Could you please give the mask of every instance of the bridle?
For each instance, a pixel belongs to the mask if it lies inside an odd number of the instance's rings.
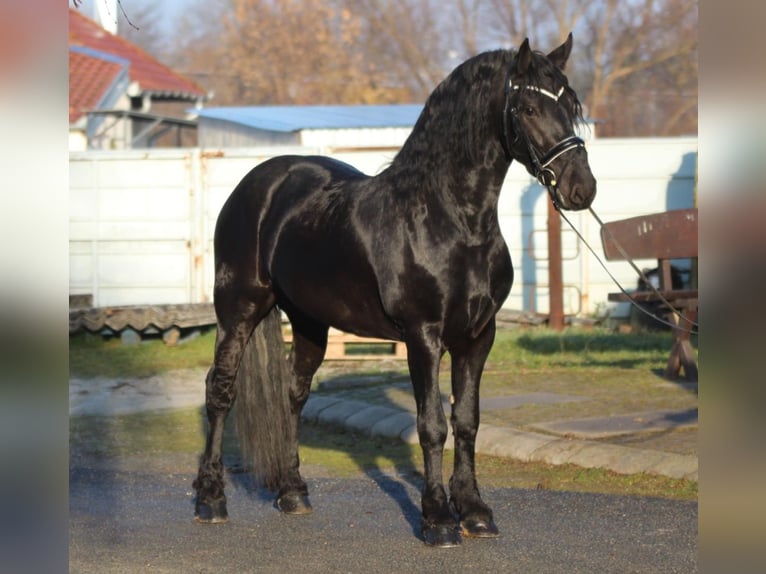
[[[520,139],[527,149],[532,166],[531,171],[540,184],[547,188],[555,207],[559,211],[561,204],[558,189],[558,183],[556,174],[550,166],[559,157],[569,151],[585,146],[584,141],[579,137],[574,135],[567,137],[556,144],[541,157],[538,154],[521,124],[518,107],[511,105],[512,92],[523,89],[537,92],[558,102],[565,90],[563,85],[556,94],[541,87],[534,86],[513,84],[509,74],[506,84],[503,124],[506,152],[511,159],[511,143],[508,131],[509,118],[512,125],[516,140]]]
[[[697,335],[699,325],[676,312],[679,319],[679,326],[657,316],[638,304],[616,279],[586,239],[561,210],[561,205],[557,185],[557,177],[554,171],[549,167],[551,163],[566,152],[584,146],[584,140],[574,135],[565,138],[556,144],[540,158],[521,125],[517,107],[511,105],[512,91],[530,90],[552,99],[557,103],[565,91],[564,85],[555,93],[541,87],[514,85],[509,74],[506,84],[503,118],[504,144],[509,161],[513,159],[511,153],[511,143],[508,131],[509,117],[515,136],[514,142],[520,138],[528,151],[532,165],[532,170],[537,180],[548,189],[553,205],[583,243],[595,257],[597,261],[622,292],[636,308],[654,319],[675,329],[680,329]],[[611,239],[637,273],[668,308],[673,309],[673,307],[652,284],[623,249],[613,235]],[[608,230],[593,209],[589,207],[590,212],[602,228]],[[686,321],[690,326],[686,328],[680,326],[680,320]]]

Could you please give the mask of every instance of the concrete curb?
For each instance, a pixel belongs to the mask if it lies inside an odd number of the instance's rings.
[[[569,439],[511,428],[480,424],[476,447],[478,453],[511,458],[527,462],[537,461],[555,465],[568,463],[587,468],[604,468],[620,474],[633,474],[642,472],[679,479],[698,480],[698,460],[696,456],[633,448],[590,440]],[[415,417],[412,413],[393,408],[371,405],[366,402],[311,395],[303,411],[302,418],[313,423],[351,430],[372,437],[398,439],[411,444],[418,444]],[[452,448],[452,440],[446,446]]]
[[[586,468],[605,468],[624,475],[642,472],[698,481],[698,457],[693,455],[685,455],[616,445],[589,439],[570,439],[552,434],[524,431],[513,428],[481,424],[477,438],[477,452],[524,461],[534,461],[556,464],[570,463]],[[197,384],[204,374],[203,370],[188,370],[180,373],[176,382],[170,383],[159,377],[137,382],[102,379],[80,380],[70,379],[70,416],[91,414],[112,415],[204,405],[204,386]],[[303,410],[302,418],[309,422],[337,428],[343,428],[369,436],[398,440],[411,444],[418,444],[415,415],[405,410],[374,405],[365,402],[312,394]],[[446,448],[454,448],[450,435]]]

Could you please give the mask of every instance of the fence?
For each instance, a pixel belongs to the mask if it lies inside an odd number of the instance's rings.
[[[213,269],[213,232],[218,211],[232,189],[252,167],[274,155],[289,153],[322,153],[341,159],[372,175],[380,171],[393,159],[395,152],[348,151],[337,153],[324,149],[278,147],[222,150],[185,149],[71,152],[70,157],[70,294],[91,294],[94,306],[205,303],[212,299]],[[604,221],[694,206],[697,138],[652,139],[597,139],[588,143],[589,160],[598,182],[598,194],[593,207]],[[513,259],[516,273],[514,286],[505,308],[546,313],[548,306],[547,278],[546,191],[516,163],[510,169],[499,202],[500,225]],[[610,279],[565,223],[562,235],[564,291],[564,311],[568,314],[588,314],[607,301],[607,293],[614,290]],[[600,252],[599,229],[586,211],[569,214],[569,218]],[[611,263],[609,268],[625,286],[635,286],[636,278],[628,265]]]

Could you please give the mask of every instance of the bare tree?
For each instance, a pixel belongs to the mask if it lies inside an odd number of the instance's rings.
[[[586,101],[592,116],[606,122],[601,131],[607,135],[628,135],[671,134],[680,129],[696,129],[697,27],[697,0],[647,0],[631,2],[604,0],[603,9],[589,14],[586,29],[590,42],[589,56],[593,63],[591,85]],[[659,117],[657,94],[666,93],[675,90],[675,103],[665,102],[665,107],[675,108],[668,114],[669,124]],[[681,128],[680,119],[689,114],[694,116],[687,128]],[[635,114],[635,108],[639,104],[645,106],[643,122]],[[633,117],[632,127],[627,115],[632,113]]]
[[[445,3],[425,0],[348,0],[344,3],[349,7],[354,6],[363,17],[363,30],[358,47],[370,62],[376,62],[375,66],[383,71],[388,82],[401,84],[412,98],[420,101],[444,75],[444,62],[448,57],[449,49],[445,47],[445,38],[440,29],[440,15]]]
[[[697,0],[191,0],[188,9],[175,25],[165,61],[216,92],[216,104],[313,103],[363,103],[423,100],[454,65],[484,49],[517,45],[528,36],[540,50],[556,46],[573,30],[577,45],[567,71],[590,116],[605,123],[598,129],[601,135],[671,135],[696,131],[697,60]]]
[[[579,48],[570,64],[569,74],[571,82],[580,94],[591,117],[604,123],[599,131],[603,135],[668,135],[696,130],[697,63],[696,58],[697,0],[489,0],[495,12],[494,24],[500,34],[506,33],[510,39],[531,36],[537,45],[554,45],[563,40],[570,31],[575,31]]]
[[[363,19],[340,2],[316,0],[227,0],[228,7],[222,15],[223,33],[219,41],[225,50],[219,56],[219,68],[225,68],[235,79],[231,99],[254,104],[289,103],[366,103],[392,99],[375,63],[365,59],[357,47],[363,31]]]

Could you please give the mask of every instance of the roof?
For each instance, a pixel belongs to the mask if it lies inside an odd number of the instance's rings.
[[[396,104],[394,105],[339,105],[317,106],[259,106],[237,107],[214,107],[201,109],[196,111],[201,119],[215,119],[264,130],[280,132],[293,132],[310,129],[331,129],[413,127],[423,107],[423,104]]]
[[[122,85],[123,89],[127,88],[129,61],[87,48],[71,46],[69,56],[69,118],[70,124],[74,124],[89,110],[101,107],[111,107],[114,103],[109,96],[113,93]]]
[[[137,84],[140,92],[158,98],[194,101],[205,97],[207,91],[193,81],[174,71],[140,48],[126,40],[103,29],[99,24],[83,15],[77,9],[69,8],[69,35],[70,57],[69,67],[70,85],[70,123],[72,119],[72,111],[74,106],[75,116],[84,112],[79,103],[97,101],[102,94],[98,92],[102,87],[111,85],[116,71],[115,65],[105,55],[114,57],[129,64],[129,80]],[[90,53],[71,49],[75,47],[91,49]]]

